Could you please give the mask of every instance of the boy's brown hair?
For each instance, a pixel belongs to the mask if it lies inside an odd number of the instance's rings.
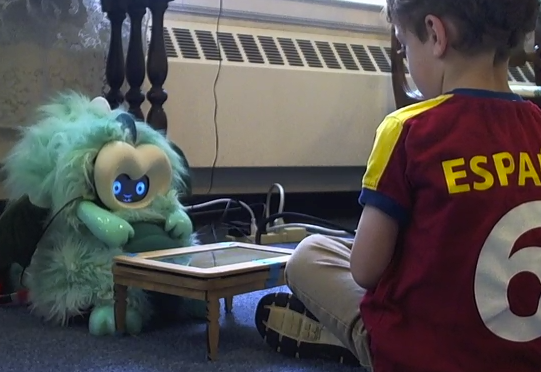
[[[426,41],[428,36],[425,24],[426,15],[432,15],[452,23],[457,32],[450,45],[457,51],[472,54],[496,50],[495,62],[506,60],[514,49],[523,45],[526,35],[535,30],[539,12],[539,0],[387,0],[387,15],[391,23],[404,28],[412,32],[422,41]]]

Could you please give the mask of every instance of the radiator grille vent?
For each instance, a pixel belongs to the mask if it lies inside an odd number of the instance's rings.
[[[359,70],[359,68],[357,64],[354,59],[352,52],[349,46],[345,43],[334,43],[334,46],[337,53],[340,59],[343,63],[343,66],[348,70]]]
[[[236,46],[236,41],[232,34],[222,32],[218,32],[217,36],[219,42],[222,46],[227,59],[227,60],[235,62],[244,62],[244,59],[240,51]]]
[[[175,46],[169,32],[164,32],[164,42],[167,56],[171,58],[178,58],[178,55],[176,51]],[[193,39],[192,42],[193,44]],[[196,50],[197,53],[197,48]],[[195,48],[195,44],[194,47]]]
[[[316,41],[315,44],[320,52],[322,58],[328,68],[333,69],[342,69],[341,65],[337,58],[337,56],[328,42],[324,41]],[[345,68],[345,63],[344,66]]]
[[[180,29],[174,28],[172,31],[175,38],[179,47],[182,57],[186,59],[198,59],[200,58],[198,50],[191,33],[190,30],[184,29]],[[177,54],[173,46],[172,52],[168,49],[168,57],[177,58]],[[170,38],[168,30],[164,28],[165,39]],[[169,54],[173,52],[173,55]]]
[[[266,63],[257,44],[253,35],[245,34],[238,34],[237,37],[249,63],[262,64]],[[222,47],[225,52],[226,48],[223,44]],[[237,44],[233,47],[237,49]],[[235,37],[231,34],[230,34],[233,38]]]
[[[219,61],[221,60],[221,53],[218,48],[218,45],[216,41],[212,32],[204,30],[195,30],[195,35],[200,46],[202,50],[204,56],[206,60]]]
[[[363,70],[373,72],[377,71],[366,49],[363,45],[352,44],[350,45],[359,63]]]
[[[304,65],[297,48],[291,39],[285,38],[277,38],[280,47],[286,58],[290,66],[303,67]]]
[[[270,64],[275,65],[285,65],[284,59],[283,59],[279,49],[273,37],[267,36],[258,36],[258,39],[263,50]]]
[[[299,67],[318,69],[343,70],[373,72],[391,74],[391,48],[373,45],[363,45],[351,43],[277,37],[266,35],[241,34],[179,28],[170,28],[164,27],[164,38],[168,57],[198,60],[220,61],[223,57],[226,61],[234,63],[264,64],[280,66]],[[509,68],[509,81],[523,83],[534,83],[533,64],[529,63],[525,66]]]

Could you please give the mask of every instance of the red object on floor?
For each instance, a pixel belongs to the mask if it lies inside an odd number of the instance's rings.
[[[25,290],[20,290],[18,293],[18,300],[19,304],[24,305],[26,305],[28,302],[28,290],[24,289]]]

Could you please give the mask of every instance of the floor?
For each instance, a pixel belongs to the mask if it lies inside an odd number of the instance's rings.
[[[330,363],[300,361],[283,357],[269,349],[260,337],[254,326],[254,310],[260,298],[267,293],[278,290],[287,290],[285,287],[268,291],[263,291],[235,297],[233,313],[226,315],[222,314],[220,341],[219,360],[212,363],[206,361],[205,325],[191,320],[186,320],[144,333],[137,337],[109,337],[99,338],[90,336],[84,326],[75,326],[68,328],[62,328],[42,323],[22,308],[12,308],[0,309],[0,333],[4,335],[0,339],[0,346],[3,356],[0,366],[0,372],[156,372],[182,371],[197,372],[231,371],[240,372],[267,372],[289,371],[294,372],[315,371],[338,372],[359,371],[359,369]]]
[[[0,372],[167,372],[171,371],[208,372],[228,371],[243,372],[267,372],[290,371],[295,372],[314,371],[339,372],[358,371],[358,369],[327,363],[302,361],[285,358],[269,349],[256,332],[253,322],[254,309],[259,299],[266,291],[235,297],[233,313],[222,317],[221,325],[219,360],[215,362],[206,362],[205,326],[191,321],[183,322],[142,334],[138,337],[109,337],[99,338],[90,336],[85,327],[60,328],[44,324],[21,308],[0,309],[0,332],[4,335],[0,339],[0,346],[3,356],[0,366]]]

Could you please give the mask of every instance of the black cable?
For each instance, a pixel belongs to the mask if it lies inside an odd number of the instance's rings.
[[[214,243],[218,243],[220,239],[219,238],[217,232],[216,225],[217,225],[216,223],[212,223],[210,226],[212,235],[214,239]],[[215,260],[215,259],[213,256],[214,260],[214,264],[216,263]],[[212,250],[213,255],[214,256],[214,252]]]
[[[219,57],[218,66],[213,85],[214,111],[213,116],[215,136],[215,154],[211,170],[209,185],[207,192],[207,195],[211,193],[214,183],[215,174],[216,166],[219,156],[219,135],[217,119],[218,109],[217,85],[222,67],[223,55],[222,57],[221,44],[218,36],[219,32],[220,21],[222,16],[223,10],[223,0],[219,0],[219,8],[217,17],[215,30],[216,34],[217,42],[217,46]]]
[[[43,238],[51,225],[60,214],[62,212],[69,206],[78,200],[82,199],[80,196],[69,201],[60,208],[50,219],[47,223],[42,230],[38,240],[37,239],[36,247]],[[6,305],[11,304],[14,300],[14,296],[13,292],[8,294],[0,294],[0,305]],[[25,288],[23,281],[25,272],[26,272],[27,266],[25,266],[22,270],[19,277],[19,285],[23,288]],[[15,292],[18,296],[19,291]]]
[[[228,226],[228,235],[231,235],[237,237],[247,237],[250,235],[251,231],[251,224],[247,224],[242,222],[238,222],[233,221],[226,223],[224,221],[224,226]]]
[[[227,204],[222,214],[217,223],[219,225],[226,225],[226,217],[232,203],[232,202],[238,204],[240,207],[240,202],[236,199],[230,199]],[[242,231],[241,227],[234,227],[234,228],[242,233]],[[232,225],[234,226],[233,222]],[[247,225],[250,226],[250,224]],[[251,220],[251,215],[250,218]]]
[[[243,210],[247,212],[248,214],[248,211],[241,204],[240,199],[230,198],[224,210],[222,215],[219,220],[219,223],[225,222],[226,217],[228,212],[232,212],[234,210]],[[248,205],[251,209],[255,216],[254,208],[255,210],[255,206],[259,206],[263,205],[263,212],[262,216],[264,216],[265,212],[266,204],[264,203],[257,203]],[[231,204],[235,204],[238,206],[235,208],[231,208]],[[250,222],[251,224],[251,219],[252,217],[250,214]],[[257,215],[255,218],[257,219]]]
[[[236,226],[238,226],[248,227],[252,224],[242,221],[230,221],[228,222],[223,222]]]
[[[190,209],[188,207],[188,213],[190,217],[194,218],[198,216],[205,215],[222,213],[218,219],[217,223],[222,224],[227,223],[226,219],[228,212],[237,211],[244,211],[248,212],[246,208],[242,206],[240,200],[231,198],[230,197],[227,203],[225,209],[215,209],[207,211],[202,211],[190,212]],[[255,204],[248,205],[254,212],[254,217],[258,220],[257,216],[254,210],[256,206],[263,206],[262,218],[264,218],[266,206],[265,203],[257,203]],[[246,225],[250,226],[252,222],[252,217],[250,214],[250,222]],[[231,208],[231,205],[234,205],[235,204],[239,207]]]
[[[266,228],[267,224],[279,218],[292,218],[299,219],[308,223],[312,223],[326,227],[332,229],[340,230],[352,235],[355,235],[355,231],[351,229],[347,228],[326,220],[317,217],[295,212],[284,212],[271,215],[260,222],[258,226],[255,238],[255,244],[261,244],[261,236],[266,232]]]
[[[247,240],[252,243],[251,238],[246,232],[245,230],[240,227],[230,223],[224,223],[224,227],[226,227],[230,229],[228,230],[233,230],[239,232],[240,235]]]
[[[242,210],[247,212],[245,208],[241,204],[240,200],[236,199],[230,198],[227,203],[219,219],[213,223],[219,226],[224,226],[228,224],[227,220],[226,222],[227,213],[232,211],[231,205],[235,204],[239,206],[233,210],[241,211]],[[239,232],[244,235],[246,235],[243,230],[243,226],[234,222],[229,222],[230,228]],[[263,210],[262,215],[264,219],[266,204],[264,203],[258,203],[257,205],[263,205]],[[250,214],[250,223],[246,224],[249,233],[251,224],[252,217]],[[215,210],[213,211],[207,211],[210,212],[219,213],[221,210]],[[253,210],[255,209],[253,204],[248,206]],[[194,216],[195,213],[191,215]]]
[[[219,219],[218,223],[220,223],[224,222],[225,218],[226,218],[227,214],[228,211],[231,206],[231,201],[232,203],[233,199],[229,199],[226,205],[220,218]],[[240,203],[237,203],[239,202],[235,200],[236,203],[240,205]]]

